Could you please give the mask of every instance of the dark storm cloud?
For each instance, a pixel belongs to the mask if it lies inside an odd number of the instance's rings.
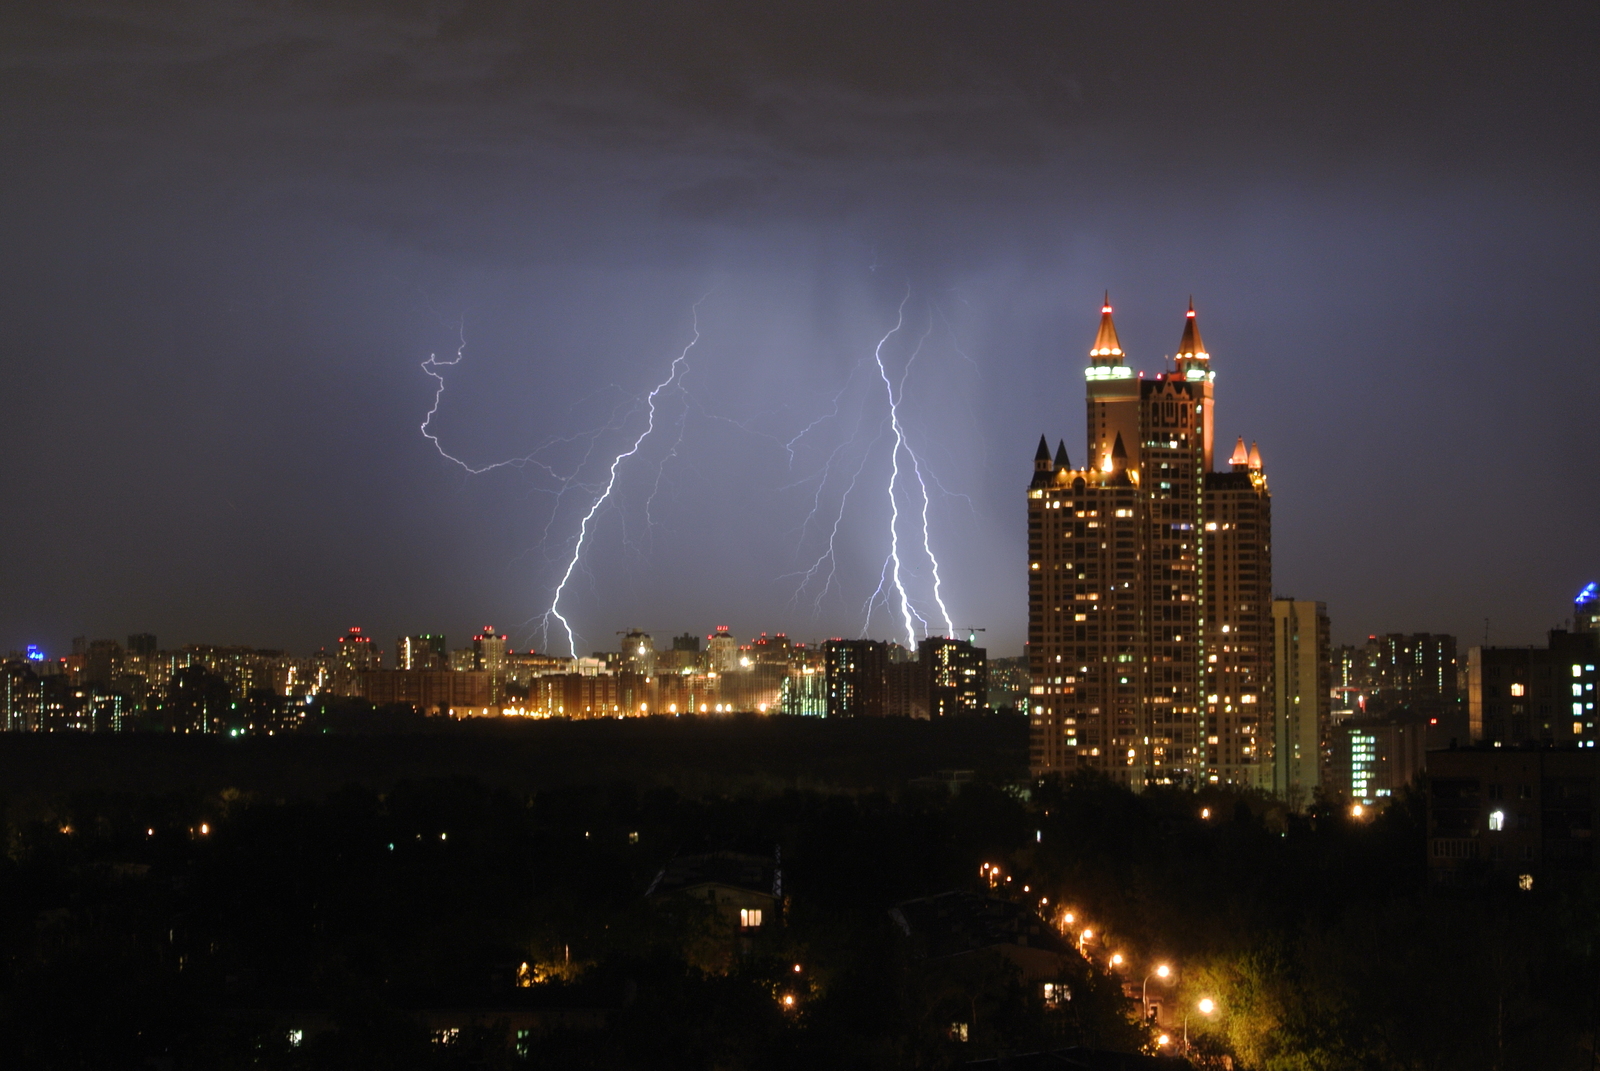
[[[520,621],[542,605],[566,518],[529,473],[470,482],[428,453],[416,430],[433,388],[416,363],[456,347],[463,317],[472,346],[439,419],[453,446],[486,460],[586,430],[653,383],[687,334],[687,306],[715,285],[695,368],[698,409],[669,468],[667,514],[685,533],[712,522],[717,543],[661,530],[650,546],[606,543],[585,589],[591,634],[630,624],[697,629],[729,612],[738,628],[851,631],[860,614],[841,605],[811,621],[772,578],[806,564],[792,503],[773,490],[745,494],[760,508],[728,515],[729,487],[786,486],[784,441],[820,413],[912,283],[914,316],[948,315],[914,420],[955,491],[946,535],[963,561],[953,589],[1003,650],[1022,642],[1015,482],[1039,431],[1081,436],[1078,368],[1099,289],[1118,294],[1130,347],[1148,370],[1174,345],[1178,302],[1196,290],[1222,375],[1224,426],[1261,435],[1279,497],[1279,588],[1331,601],[1337,629],[1468,628],[1490,613],[1522,640],[1553,619],[1592,545],[1594,483],[1574,465],[1591,418],[1570,391],[1595,328],[1596,10],[1593,5],[1297,4],[59,4],[1,15],[0,346],[23,383],[1,412],[11,500],[31,504],[0,523],[12,554],[1,643],[153,626],[173,636],[313,646],[351,616],[384,630]],[[1473,505],[1485,486],[1519,487],[1517,512],[1487,514]],[[857,531],[860,575],[875,577],[876,544]],[[1532,540],[1558,548],[1531,562]]]

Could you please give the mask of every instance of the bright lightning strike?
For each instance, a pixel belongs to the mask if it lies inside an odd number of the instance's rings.
[[[898,376],[892,375],[884,351],[905,327],[905,312],[912,293],[909,286],[897,309],[896,323],[879,339],[872,352],[872,362],[885,389],[887,412],[878,434],[867,442],[857,464],[847,477],[831,525],[823,525],[827,538],[820,554],[801,571],[788,575],[800,577],[794,601],[816,580],[821,584],[812,609],[820,613],[822,601],[833,587],[838,568],[836,550],[847,506],[885,429],[893,433],[889,452],[890,472],[886,492],[890,509],[888,554],[883,561],[876,589],[864,601],[862,635],[870,634],[873,614],[880,601],[901,621],[909,646],[931,631],[931,624],[912,596],[911,587],[916,571],[904,553],[914,536],[902,527],[921,521],[920,551],[930,564],[932,597],[946,636],[955,634],[952,618],[943,596],[943,576],[931,535],[932,486],[949,495],[914,448],[900,410],[910,375],[935,327],[933,314]],[[819,472],[789,487],[817,481],[810,510],[801,526],[801,540],[820,512],[823,494],[842,451],[856,443],[855,437],[846,437],[829,453]],[[827,412],[801,429],[785,446],[792,466],[798,444],[823,425],[838,420],[845,395],[859,370],[868,363],[864,356],[835,396]],[[901,497],[908,493],[912,477],[921,496],[920,510],[902,509]]]
[[[942,580],[938,561],[932,549],[929,519],[930,497],[928,487],[923,475],[923,461],[907,443],[905,447],[911,461],[921,494],[922,503],[921,514],[922,542],[924,552],[930,563],[932,578],[932,594],[945,624],[944,636],[954,635],[954,626],[948,610],[942,598]],[[930,315],[929,323],[916,348],[907,362],[900,379],[899,399],[904,400],[905,386],[912,367],[933,330],[932,319]]]
[[[628,449],[616,455],[610,466],[607,482],[581,520],[578,535],[560,582],[556,585],[550,608],[543,617],[547,625],[550,616],[559,621],[567,636],[572,657],[577,658],[576,636],[569,621],[558,608],[565,589],[580,561],[591,524],[600,510],[610,498],[615,488],[618,472],[625,460],[636,455],[655,428],[656,398],[676,382],[681,385],[680,375],[690,351],[699,342],[698,307],[707,299],[703,297],[692,306],[692,338],[671,364],[668,376],[651,390],[646,398],[647,412],[647,425]]]
[[[550,466],[537,460],[534,454],[497,462],[480,467],[475,467],[447,452],[436,435],[429,430],[432,421],[439,410],[446,385],[445,377],[440,370],[457,366],[463,360],[466,344],[464,322],[460,329],[458,349],[454,360],[440,361],[434,353],[421,364],[423,371],[436,380],[437,385],[434,402],[420,428],[423,436],[430,440],[442,457],[454,463],[471,475],[479,475],[503,467],[520,467],[531,464],[537,466],[553,476],[557,475]],[[568,481],[563,479],[563,485]]]
[[[912,293],[909,285],[897,311],[897,323],[878,343],[874,351],[874,358],[885,388],[894,443],[891,452],[891,473],[887,491],[891,514],[889,527],[890,545],[887,573],[898,595],[900,609],[908,639],[908,648],[915,648],[918,632],[914,619],[926,630],[928,623],[915,609],[905,585],[899,542],[900,512],[896,487],[901,475],[900,456],[903,451],[911,462],[911,471],[916,477],[922,496],[921,520],[924,552],[932,565],[934,598],[944,619],[947,635],[954,631],[948,611],[942,599],[938,561],[932,550],[928,519],[929,493],[921,472],[922,463],[908,443],[899,415],[899,403],[903,397],[905,379],[931,329],[922,336],[901,377],[901,389],[898,395],[883,360],[882,349],[889,339],[903,328],[905,306]],[[884,576],[880,575],[879,591],[874,593],[873,600],[883,591]]]
[[[899,456],[904,444],[904,435],[900,425],[893,386],[883,362],[882,349],[885,343],[902,328],[904,321],[904,307],[911,294],[909,285],[897,312],[897,323],[879,341],[874,351],[874,358],[886,389],[889,406],[891,428],[895,438],[891,453],[891,472],[887,493],[891,512],[889,528],[890,549],[885,572],[880,575],[879,586],[869,601],[869,607],[882,592],[886,576],[891,580],[899,595],[900,607],[908,637],[908,648],[916,648],[916,634],[910,600],[902,579],[902,568],[899,553],[898,523],[899,515],[896,487],[899,476]]]

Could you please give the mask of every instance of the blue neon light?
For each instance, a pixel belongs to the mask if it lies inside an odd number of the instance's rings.
[[[1590,582],[1581,590],[1575,600],[1575,604],[1582,604],[1591,602],[1600,601],[1600,582]]]
[[[45,654],[39,646],[31,644],[26,647],[25,657],[27,661],[40,662],[47,660]]]

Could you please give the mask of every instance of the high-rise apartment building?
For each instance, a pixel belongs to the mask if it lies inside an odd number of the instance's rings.
[[[888,645],[881,641],[830,639],[823,644],[827,694],[827,717],[884,716],[887,710]]]
[[[507,635],[495,634],[493,626],[485,626],[481,633],[473,637],[473,669],[488,672],[490,685],[489,702],[491,706],[499,703],[505,698],[504,687],[506,681],[508,662]]]
[[[968,641],[945,637],[928,637],[919,642],[916,666],[923,680],[926,697],[926,716],[932,718],[983,713],[987,709],[988,686],[987,652]]]
[[[713,634],[707,637],[707,649],[711,671],[719,673],[731,672],[737,667],[739,658],[739,645],[727,626],[718,626]]]
[[[1029,542],[1031,771],[1037,776],[1091,767],[1137,787],[1149,783],[1226,783],[1271,789],[1273,778],[1270,498],[1259,450],[1239,440],[1224,471],[1214,471],[1213,372],[1191,306],[1172,369],[1149,377],[1128,366],[1107,301],[1087,368],[1088,454],[1082,467],[1072,467],[1063,441],[1053,458],[1042,438],[1028,495]]]
[[[1330,794],[1353,803],[1368,806],[1395,794],[1418,777],[1425,767],[1427,725],[1416,718],[1357,715],[1337,724],[1330,731],[1330,766],[1325,784]]]
[[[1579,592],[1574,601],[1573,630],[1579,633],[1600,633],[1600,583],[1590,582]]]
[[[657,654],[652,636],[637,629],[629,629],[623,636],[620,647],[620,668],[625,672],[630,672],[652,677],[656,671]]]
[[[1272,602],[1274,647],[1273,708],[1275,717],[1274,766],[1274,791],[1297,807],[1310,803],[1318,787],[1327,780],[1331,702],[1330,625],[1325,603],[1281,598]]]
[[[339,637],[336,659],[338,669],[352,674],[357,672],[375,670],[381,667],[381,650],[372,643],[370,636],[365,635],[360,627],[351,627],[345,635]]]
[[[419,634],[402,636],[397,641],[397,653],[396,668],[400,670],[445,670],[449,668],[449,654],[445,636],[440,634]]]
[[[1600,632],[1573,632],[1550,630],[1547,647],[1472,647],[1468,653],[1468,726],[1471,741],[1503,746],[1538,744],[1595,748],[1600,735],[1596,727],[1596,687],[1600,682]]]

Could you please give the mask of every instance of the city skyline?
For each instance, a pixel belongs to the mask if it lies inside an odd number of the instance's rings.
[[[889,506],[884,393],[903,390],[903,431],[938,483],[929,511],[951,625],[982,627],[996,652],[1020,652],[1026,627],[1011,463],[1046,425],[1073,442],[1084,430],[1060,403],[1103,290],[1117,302],[1132,363],[1159,366],[1190,295],[1229,365],[1216,434],[1273,444],[1277,593],[1326,603],[1339,641],[1390,630],[1442,632],[1492,643],[1535,643],[1594,565],[1587,560],[1600,507],[1580,471],[1589,418],[1581,393],[1596,317],[1595,79],[1578,46],[1593,12],[1552,8],[1510,27],[1482,12],[1403,22],[1379,12],[1255,10],[1234,20],[1158,5],[1160,17],[1032,8],[1002,26],[962,9],[887,10],[880,26],[838,14],[697,10],[674,17],[599,6],[553,25],[507,10],[418,17],[331,9],[165,17],[116,3],[81,21],[61,12],[6,15],[6,236],[0,259],[0,343],[20,377],[0,421],[8,471],[0,646],[147,630],[181,640],[313,648],[348,625],[463,633],[493,619],[525,645],[545,612],[608,460],[637,440],[647,395],[692,340],[682,388],[662,393],[661,431],[624,470],[565,599],[585,650],[612,628],[664,618],[846,637],[880,627],[861,607],[883,578]],[[535,455],[543,461],[467,475],[418,430],[438,402],[429,432],[472,468]],[[808,580],[852,479],[860,471],[832,559]],[[609,28],[621,15],[649,31],[620,42]],[[1515,508],[1487,507],[1487,489],[1513,487]]]

